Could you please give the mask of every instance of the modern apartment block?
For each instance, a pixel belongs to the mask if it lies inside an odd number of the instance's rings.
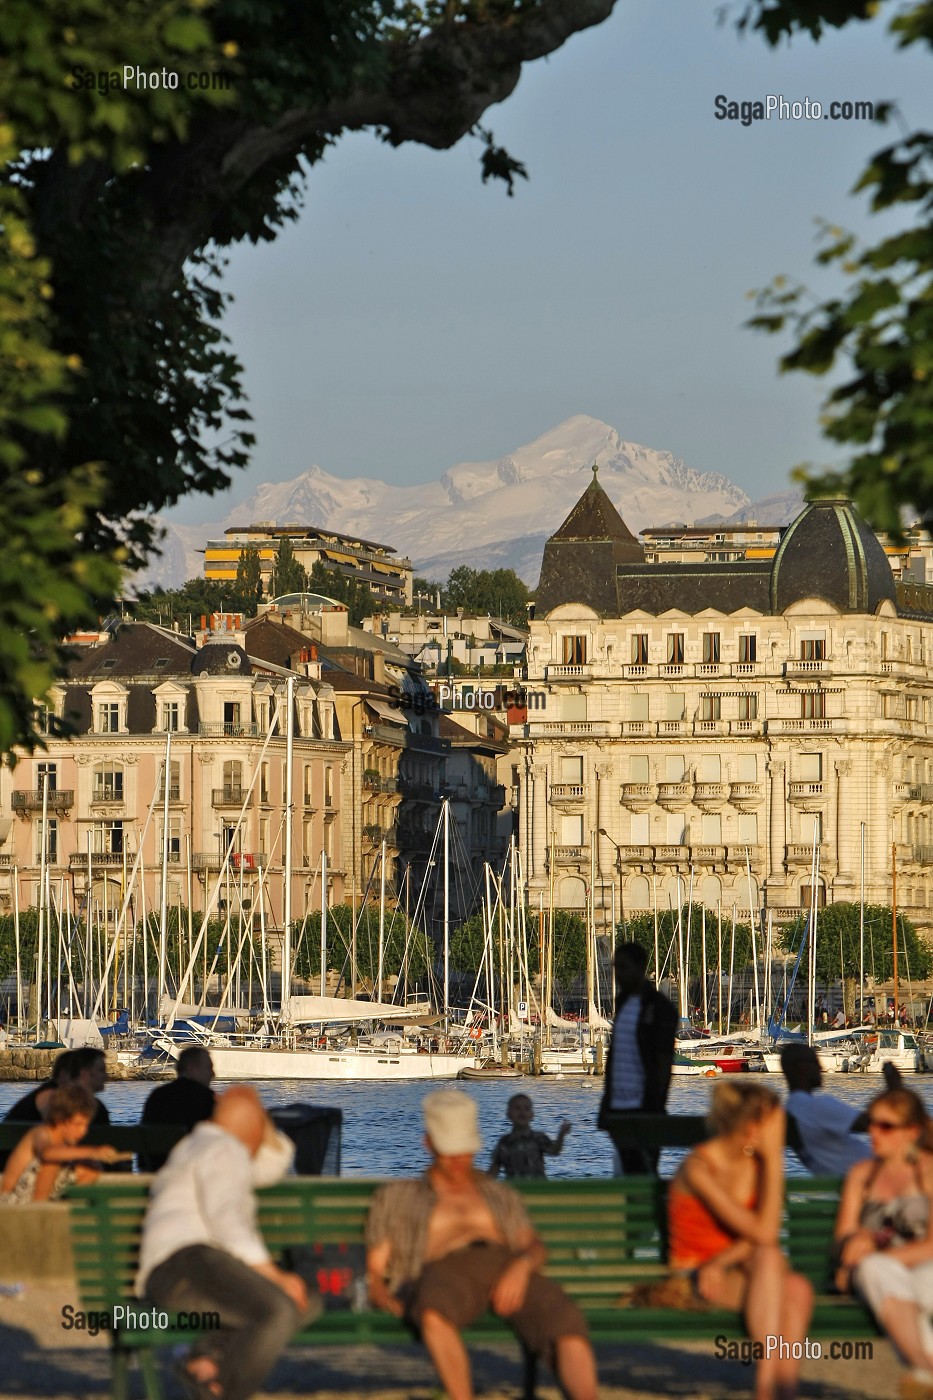
[[[227,528],[223,540],[209,540],[205,547],[204,577],[216,580],[235,579],[239,560],[244,549],[254,548],[259,555],[264,587],[267,597],[277,550],[282,539],[288,538],[294,550],[298,563],[309,572],[314,564],[320,562],[328,569],[366,584],[376,599],[402,608],[412,602],[413,567],[409,559],[398,556],[393,547],[318,527],[292,523],[279,525],[266,522],[257,524]]]
[[[865,889],[869,902],[891,901],[892,843],[896,846],[898,905],[921,927],[933,924],[933,590],[923,583],[896,583],[885,549],[847,501],[810,504],[783,533],[772,556],[720,562],[646,562],[643,551],[600,486],[594,481],[546,546],[531,628],[527,686],[546,695],[545,705],[529,712],[523,736],[519,828],[534,901],[553,886],[557,904],[582,908],[592,883],[604,924],[610,914],[673,907],[689,890],[707,909],[766,908],[780,921],[810,903],[814,841],[819,851],[818,901],[859,899],[862,826],[865,832]]]

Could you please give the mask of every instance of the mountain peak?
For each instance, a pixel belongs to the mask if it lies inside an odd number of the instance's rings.
[[[290,481],[263,484],[216,525],[169,527],[170,544],[186,546],[186,578],[201,572],[203,560],[195,551],[228,526],[266,521],[320,526],[384,543],[411,557],[417,570],[429,569],[433,576],[444,575],[467,554],[472,567],[516,567],[532,585],[537,579],[543,541],[556,531],[590,483],[593,463],[599,466],[599,483],[632,532],[664,520],[733,515],[750,505],[747,493],[722,474],[699,472],[672,454],[626,440],[610,425],[583,413],[557,424],[531,442],[508,450],[493,461],[456,463],[431,483],[403,487],[364,477],[340,478],[314,463]]]

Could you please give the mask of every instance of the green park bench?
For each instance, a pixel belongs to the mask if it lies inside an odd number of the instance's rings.
[[[517,1183],[548,1254],[547,1270],[583,1308],[595,1343],[675,1341],[741,1335],[742,1324],[733,1312],[621,1307],[620,1298],[630,1286],[664,1276],[664,1182],[646,1177],[539,1180]],[[325,1287],[335,1273],[361,1275],[364,1223],[376,1180],[292,1177],[259,1192],[259,1225],[274,1256],[299,1248],[312,1263],[318,1258]],[[110,1177],[69,1192],[71,1234],[80,1309],[111,1317],[116,1304],[131,1308],[139,1238],[148,1189],[146,1177]],[[813,1281],[818,1297],[810,1337],[844,1339],[877,1335],[872,1320],[858,1302],[831,1295],[830,1245],[838,1200],[839,1180],[789,1179],[784,1243],[794,1266]],[[299,1336],[301,1343],[319,1345],[390,1344],[411,1342],[410,1334],[395,1317],[371,1309],[350,1285],[349,1292]],[[162,1400],[154,1348],[193,1341],[193,1333],[174,1326],[158,1332],[120,1324],[110,1329],[113,1400],[128,1400],[131,1359],[138,1358],[148,1400]],[[468,1331],[468,1340],[499,1340],[511,1335],[501,1320],[489,1315]],[[526,1395],[534,1394],[534,1366],[526,1356]]]

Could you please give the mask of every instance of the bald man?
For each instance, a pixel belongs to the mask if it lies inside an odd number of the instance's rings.
[[[283,1176],[291,1162],[290,1144],[275,1130],[254,1090],[236,1085],[218,1097],[211,1120],[200,1123],[173,1149],[164,1168],[154,1177],[142,1237],[136,1290],[152,1304],[169,1312],[219,1312],[222,1331],[204,1339],[211,1351],[189,1356],[180,1377],[195,1400],[245,1400],[258,1389],[291,1336],[311,1316],[304,1281],[274,1264],[257,1227],[254,1188]]]

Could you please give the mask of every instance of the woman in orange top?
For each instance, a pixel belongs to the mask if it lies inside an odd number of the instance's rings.
[[[804,1277],[790,1272],[778,1242],[784,1194],[785,1115],[774,1092],[762,1085],[731,1080],[719,1081],[713,1091],[709,1123],[715,1135],[690,1153],[671,1185],[668,1197],[669,1248],[671,1268],[691,1273],[697,1293],[709,1303],[742,1312],[750,1338],[757,1343],[756,1400],[789,1400],[798,1393],[799,1359],[794,1359],[794,1343],[804,1343],[813,1304],[812,1287]],[[776,1338],[769,1348],[766,1339]]]

